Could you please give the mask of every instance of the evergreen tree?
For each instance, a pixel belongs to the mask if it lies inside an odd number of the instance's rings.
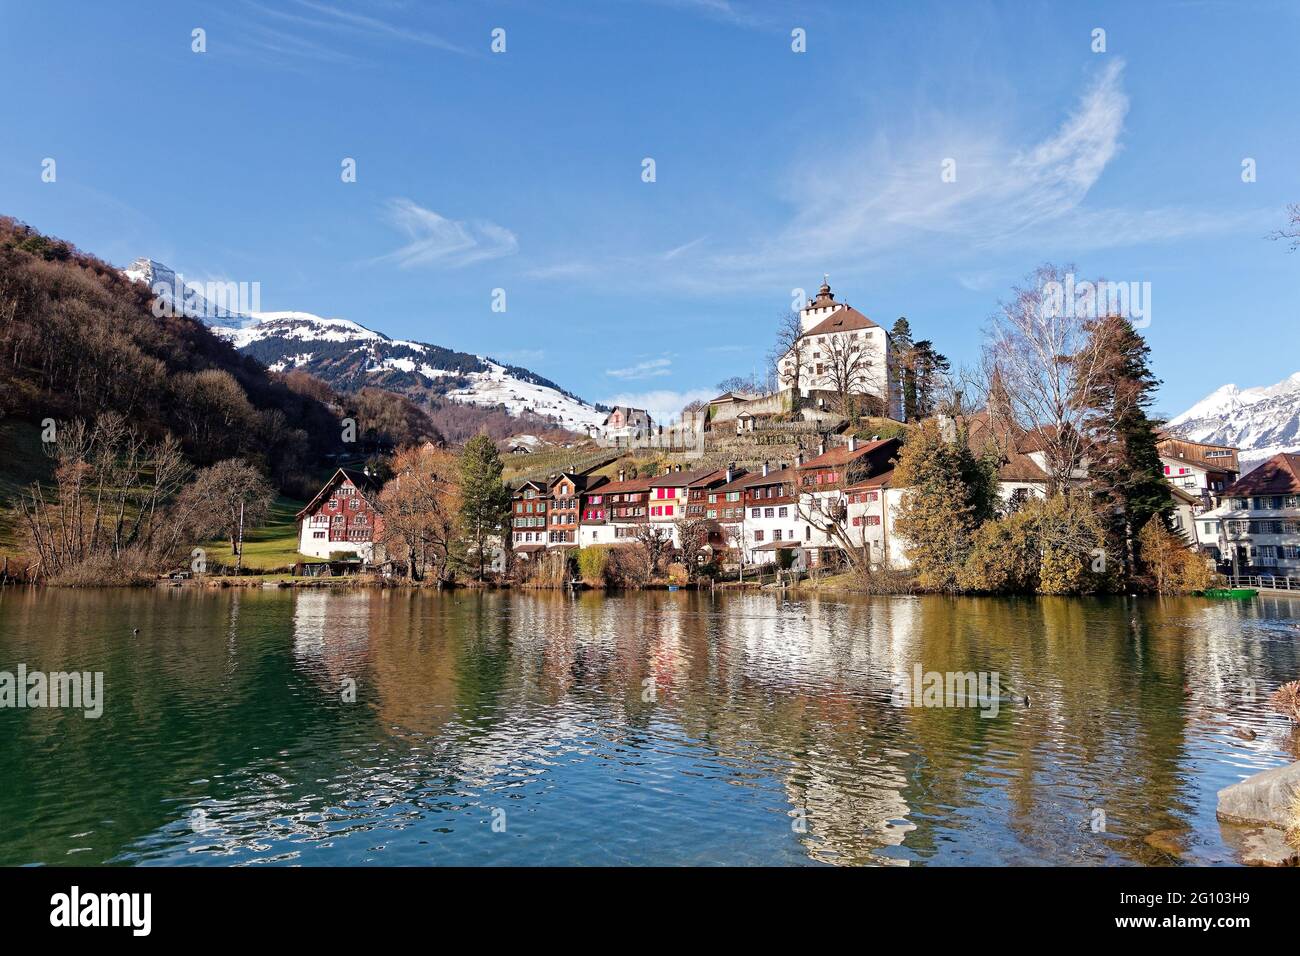
[[[1138,529],[1145,528],[1154,516],[1167,525],[1174,507],[1156,445],[1156,429],[1147,414],[1159,382],[1149,368],[1149,346],[1124,316],[1108,316],[1089,322],[1088,333],[1094,340],[1088,354],[1098,365],[1097,373],[1088,377],[1087,393],[1079,397],[1089,410],[1084,422],[1090,465],[1089,472],[1099,506],[1115,513],[1115,526],[1126,574],[1137,573],[1133,541]]]
[[[912,382],[912,414],[917,418],[924,418],[934,414],[937,396],[942,385],[943,379],[950,369],[950,362],[945,356],[935,350],[931,340],[921,340],[912,346],[909,357],[909,363]]]
[[[918,583],[925,589],[953,592],[960,588],[962,570],[980,524],[992,517],[996,492],[996,462],[990,457],[979,458],[970,450],[965,434],[945,435],[938,422],[930,420],[913,429],[901,451],[893,482],[906,490],[896,518],[897,533],[907,540],[906,552],[917,574]]]
[[[900,387],[903,400],[903,418],[904,422],[916,420],[916,379],[912,362],[913,344],[912,333],[909,321],[905,316],[900,316],[893,325],[890,335],[891,341],[896,354],[900,371]]]
[[[461,455],[460,467],[461,499],[460,513],[462,528],[478,558],[478,576],[483,578],[487,538],[500,530],[502,534],[509,533],[502,528],[510,513],[510,493],[502,481],[503,464],[494,442],[483,432],[466,442]]]

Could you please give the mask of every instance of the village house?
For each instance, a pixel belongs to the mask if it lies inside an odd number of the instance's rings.
[[[579,514],[579,494],[587,486],[588,476],[571,473],[561,473],[552,480],[549,487],[550,511],[548,524],[547,545],[553,547],[576,546],[578,542]]]
[[[940,426],[945,432],[958,427],[964,429],[967,446],[975,456],[981,458],[988,454],[994,454],[998,457],[997,485],[1002,511],[1016,511],[1031,498],[1046,498],[1049,481],[1046,453],[1041,443],[1013,425],[996,420],[987,410],[964,416],[960,420],[940,419]]]
[[[548,485],[544,482],[530,480],[522,483],[512,494],[511,530],[513,551],[518,555],[525,558],[534,553],[545,550],[547,546],[547,523],[549,499]]]
[[[799,546],[805,535],[801,530],[805,525],[799,518],[795,470],[783,464],[775,468],[765,461],[760,470],[740,476],[710,492],[707,515],[720,521],[728,545],[742,553],[745,564],[766,564],[778,561],[778,551],[795,550],[791,566],[801,566]]]
[[[382,535],[382,514],[378,503],[379,485],[368,473],[339,468],[317,494],[296,516],[299,530],[299,552],[307,556],[327,559],[334,555],[343,554],[357,558],[367,564],[382,558],[380,542]]]
[[[615,528],[609,520],[609,507],[606,489],[617,484],[604,477],[594,477],[588,482],[586,487],[578,493],[579,509],[578,546],[583,547],[601,544],[613,544]]]
[[[1162,434],[1156,442],[1166,480],[1171,484],[1203,500],[1207,508],[1215,505],[1225,489],[1238,479],[1240,472],[1238,450],[1232,447],[1197,442]]]
[[[688,516],[688,502],[700,508],[702,518],[708,489],[726,484],[726,470],[708,468],[683,472],[679,464],[674,466],[667,466],[663,475],[650,477],[647,504],[649,526],[665,529],[671,537],[672,548],[679,548],[681,541],[676,522]],[[695,501],[691,501],[692,490],[696,493]]]
[[[798,385],[801,396],[806,398],[818,393],[836,393],[838,383],[847,386],[848,393],[876,397],[884,415],[896,419],[902,418],[901,379],[897,354],[887,331],[869,318],[846,303],[836,302],[827,280],[823,282],[816,296],[801,309],[799,315],[801,331],[797,341],[776,364],[782,385],[793,386],[795,379],[795,365],[799,366]]]
[[[600,428],[601,435],[607,439],[621,438],[640,439],[650,435],[653,423],[649,413],[644,409],[618,405],[613,408],[602,422]]]
[[[1200,542],[1224,569],[1240,574],[1270,574],[1300,578],[1300,454],[1280,452],[1223,490],[1220,506],[1196,516]]]
[[[855,437],[850,437],[847,444],[826,449],[824,445],[819,448],[819,454],[796,467],[799,498],[798,515],[803,521],[801,547],[807,552],[806,559],[809,567],[838,562],[840,546],[824,528],[833,523],[843,525],[848,516],[845,491],[874,476],[891,471],[902,442],[896,438],[859,443]]]
[[[845,487],[847,534],[854,546],[863,552],[869,567],[901,570],[911,566],[906,554],[907,541],[895,533],[895,521],[906,490],[894,486],[892,468]]]
[[[602,487],[604,518],[608,532],[594,530],[592,536],[611,543],[626,543],[636,540],[639,529],[648,522],[648,511],[649,477],[628,478],[625,470],[620,469],[616,481]]]

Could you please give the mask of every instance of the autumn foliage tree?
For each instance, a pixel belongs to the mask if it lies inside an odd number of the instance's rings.
[[[441,448],[423,445],[402,449],[396,454],[393,465],[394,477],[386,483],[380,494],[383,530],[381,540],[389,558],[401,565],[412,580],[419,581],[431,576],[438,581],[450,580],[458,546],[460,504],[459,463],[453,454]]]
[[[1143,580],[1148,590],[1160,594],[1183,594],[1208,588],[1213,585],[1214,575],[1205,557],[1194,550],[1177,534],[1170,530],[1161,516],[1153,514],[1137,535],[1139,558],[1143,574]]]

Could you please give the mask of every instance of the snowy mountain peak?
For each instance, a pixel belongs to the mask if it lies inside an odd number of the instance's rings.
[[[1300,371],[1273,385],[1241,389],[1231,384],[1220,387],[1168,423],[1169,430],[1191,440],[1239,447],[1243,463],[1255,464],[1279,452],[1300,450]]]
[[[206,296],[203,284],[189,281],[166,265],[147,257],[141,257],[134,260],[123,272],[126,277],[149,287],[158,299],[170,305],[179,298],[181,303],[175,310],[187,316],[197,318],[214,327],[236,327],[247,317],[237,311],[213,302]],[[219,283],[218,299],[224,297],[225,284]],[[206,291],[211,292],[212,283]]]
[[[186,313],[207,323],[214,333],[274,371],[302,368],[342,391],[374,386],[407,395],[418,402],[431,395],[481,407],[501,407],[514,416],[535,414],[549,424],[585,434],[604,420],[604,413],[553,382],[524,368],[506,365],[491,358],[420,342],[394,339],[351,320],[299,311],[231,311],[214,308],[201,292],[167,266],[149,258],[139,258],[123,271],[128,278],[148,285],[160,299],[171,301],[177,288],[181,286]]]

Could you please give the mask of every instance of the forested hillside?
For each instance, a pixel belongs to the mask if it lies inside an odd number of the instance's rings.
[[[442,436],[426,415],[407,399],[376,389],[344,397],[306,375],[278,375],[217,337],[200,320],[178,315],[154,316],[149,288],[125,278],[116,267],[7,217],[0,217],[0,415],[32,422],[90,420],[107,411],[118,412],[143,435],[155,440],[169,433],[179,440],[188,460],[200,466],[237,456],[255,465],[280,488],[303,496],[324,464],[338,454],[363,455],[370,449]],[[340,420],[351,416],[358,423],[356,444],[345,444]]]

